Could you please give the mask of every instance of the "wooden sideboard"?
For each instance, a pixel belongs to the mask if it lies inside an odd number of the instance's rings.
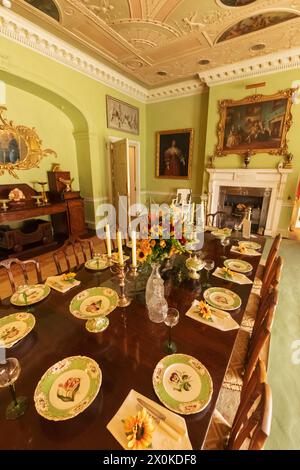
[[[46,193],[49,200],[48,204],[38,206],[32,197],[39,194],[27,184],[10,184],[8,185],[0,185],[0,199],[7,199],[10,191],[15,188],[19,188],[25,195],[25,201],[20,203],[10,204],[8,210],[4,211],[0,205],[0,224],[8,224],[13,222],[45,216],[50,216],[54,235],[64,236],[66,238],[73,236],[82,236],[86,233],[84,207],[84,203],[79,192],[68,193],[64,194],[58,194]]]

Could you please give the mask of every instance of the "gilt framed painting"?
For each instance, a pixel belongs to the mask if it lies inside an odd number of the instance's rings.
[[[295,90],[291,89],[287,89],[272,95],[253,95],[237,101],[231,100],[224,100],[219,102],[219,106],[220,118],[217,130],[218,136],[218,142],[216,150],[216,154],[220,156],[228,154],[243,154],[250,150],[253,153],[268,153],[278,155],[283,154],[287,152],[287,142],[286,137],[292,123],[291,107],[292,103],[292,96]]]
[[[190,129],[185,129],[166,131],[160,131],[156,133],[156,178],[175,179],[191,179],[192,160],[194,136],[194,130],[189,128]]]
[[[113,129],[139,135],[139,109],[127,103],[107,95],[106,97],[107,119],[107,127]]]

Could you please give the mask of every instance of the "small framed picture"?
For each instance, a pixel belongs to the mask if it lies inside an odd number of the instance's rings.
[[[181,130],[161,131],[157,132],[156,167],[156,178],[175,179],[191,179],[192,159],[193,149],[194,133],[194,129],[179,129]]]
[[[112,97],[108,95],[106,96],[107,118],[107,127],[109,128],[118,130],[134,134],[139,134],[139,110],[138,108]]]

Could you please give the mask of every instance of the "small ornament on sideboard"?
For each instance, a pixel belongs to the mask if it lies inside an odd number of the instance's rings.
[[[60,182],[65,186],[65,190],[64,188],[63,192],[71,192],[72,190],[72,184],[74,180],[74,178],[70,179],[65,179],[61,177],[59,178],[59,182]]]
[[[283,155],[285,156],[284,157],[283,168],[287,169],[291,169],[292,167],[293,154],[291,153],[287,153]]]
[[[17,204],[24,204],[26,199],[24,194],[18,187],[15,188],[9,192],[8,198],[10,202],[10,203]]]

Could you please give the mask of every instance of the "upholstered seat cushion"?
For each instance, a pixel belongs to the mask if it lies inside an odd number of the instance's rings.
[[[252,332],[256,316],[259,306],[260,300],[261,300],[260,296],[253,292],[251,292],[246,308],[241,325],[241,328],[247,331]]]
[[[232,357],[227,371],[223,382],[223,386],[225,389],[232,390],[241,391],[243,384],[243,376],[246,359],[250,337],[250,333],[246,330],[240,329],[238,333]]]
[[[204,445],[204,450],[225,450],[230,435],[230,431],[231,427],[221,414],[216,409],[213,415],[206,439]]]
[[[227,422],[232,426],[238,407],[240,403],[241,392],[237,390],[233,390],[223,387],[222,386],[220,392],[216,406],[217,409]]]

